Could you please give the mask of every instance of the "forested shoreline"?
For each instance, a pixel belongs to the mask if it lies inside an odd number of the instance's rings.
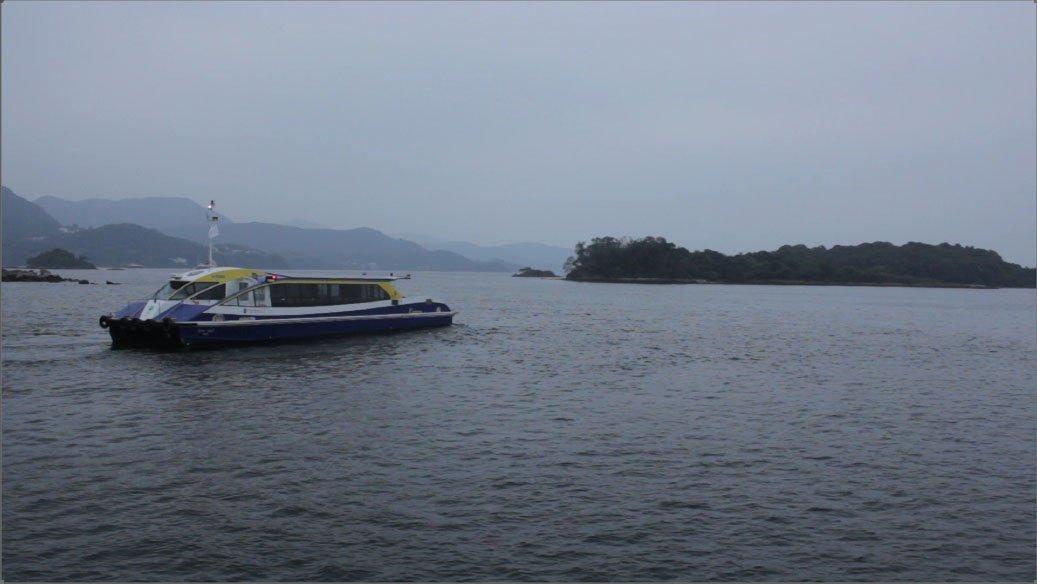
[[[728,255],[712,250],[690,251],[660,237],[650,236],[638,239],[607,237],[594,238],[589,244],[580,241],[566,266],[567,279],[577,281],[640,283],[694,283],[860,285],[962,287],[1037,287],[1037,270],[1004,261],[996,251],[945,243],[936,245],[913,242],[898,246],[887,242],[877,242],[827,248],[822,246],[786,245],[777,250]]]

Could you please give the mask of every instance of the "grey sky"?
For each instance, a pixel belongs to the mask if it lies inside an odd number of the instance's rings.
[[[47,193],[66,198],[152,196],[216,197],[224,211],[238,220],[282,221],[299,217],[336,227],[370,226],[387,232],[416,232],[483,243],[536,241],[568,246],[596,235],[662,235],[688,247],[734,252],[773,248],[784,243],[830,244],[880,240],[950,241],[996,249],[1009,260],[1037,264],[1037,7],[1031,2],[1001,3],[494,4],[226,3],[8,3],[2,7],[2,183],[31,198]]]

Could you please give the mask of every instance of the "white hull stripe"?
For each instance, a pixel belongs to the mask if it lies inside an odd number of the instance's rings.
[[[345,316],[297,318],[282,318],[252,319],[213,321],[188,321],[175,323],[180,326],[190,326],[207,328],[212,327],[257,326],[280,324],[295,324],[354,321],[413,318],[454,317],[459,311],[450,311],[446,312],[423,312]]]

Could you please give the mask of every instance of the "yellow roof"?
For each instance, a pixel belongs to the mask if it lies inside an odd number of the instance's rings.
[[[177,275],[176,279],[200,282],[211,282],[218,283],[243,278],[258,278],[266,275],[267,272],[260,270],[246,268],[224,267],[217,267],[194,270]]]

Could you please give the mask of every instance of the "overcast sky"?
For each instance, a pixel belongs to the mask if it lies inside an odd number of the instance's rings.
[[[235,220],[283,221],[300,218],[335,227],[370,226],[390,233],[414,232],[484,243],[537,241],[567,246],[597,235],[661,235],[688,247],[734,252],[774,248],[784,243],[955,242],[995,249],[1014,262],[1037,264],[1037,5],[1031,2],[944,3],[538,4],[191,3],[5,2],[2,6],[2,182],[29,199],[48,194],[67,198],[153,196],[212,198]]]

